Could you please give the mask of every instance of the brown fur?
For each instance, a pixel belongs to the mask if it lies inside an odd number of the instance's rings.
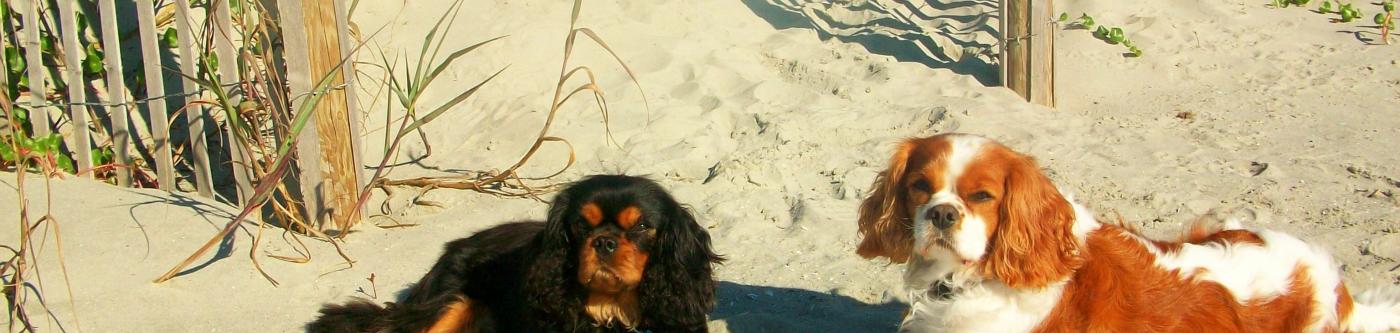
[[[1339,326],[1345,327],[1349,321],[1351,313],[1354,307],[1353,300],[1345,284],[1340,284],[1336,288],[1336,294],[1338,295],[1337,310]]]
[[[1182,272],[1160,270],[1153,265],[1154,255],[1141,243],[1122,234],[1127,230],[1116,226],[1106,225],[1088,236],[1084,253],[1085,261],[1065,289],[1061,301],[1036,331],[1045,332],[1299,332],[1305,327],[1313,317],[1311,300],[1314,296],[1306,266],[1296,266],[1288,291],[1281,296],[1240,303],[1222,286],[1213,282],[1182,278]],[[1229,237],[1206,237],[1230,243]]]
[[[585,306],[586,313],[598,323],[614,323],[621,324],[627,327],[635,327],[640,316],[639,304],[635,291],[626,291],[618,294],[590,293]]]
[[[1079,245],[1072,231],[1074,212],[1068,201],[1062,197],[1051,181],[1043,175],[1033,160],[998,144],[991,145],[971,163],[979,168],[971,168],[962,175],[960,182],[974,182],[979,178],[989,178],[991,184],[1000,184],[1004,190],[1000,195],[994,194],[997,209],[994,216],[991,212],[977,212],[987,221],[995,221],[988,251],[980,267],[984,275],[993,277],[1014,288],[1040,288],[1069,275],[1083,263],[1077,252]]]
[[[600,237],[596,235],[585,239],[585,248],[579,252],[580,256],[579,262],[578,281],[588,287],[595,292],[616,293],[635,288],[642,279],[649,256],[626,238],[622,237],[616,238],[618,248],[606,259],[599,257],[592,247],[593,239]]]
[[[603,213],[599,206],[594,203],[590,202],[583,205],[580,210],[580,213],[591,226],[597,226],[602,223]]]
[[[855,248],[855,253],[866,259],[877,257],[887,257],[893,263],[902,263],[908,260],[914,248],[913,220],[910,220],[910,207],[918,199],[911,199],[906,174],[912,171],[924,172],[925,167],[937,161],[942,161],[945,154],[939,154],[939,151],[948,151],[948,141],[933,137],[926,139],[914,139],[904,140],[889,159],[889,166],[882,172],[875,176],[875,182],[871,184],[871,193],[861,204],[858,228],[862,237],[860,245]],[[923,201],[929,200],[925,196]]]
[[[634,206],[631,206],[624,209],[618,213],[616,218],[619,226],[624,229],[631,229],[642,216],[641,210]]]
[[[444,307],[438,318],[424,333],[442,333],[465,332],[473,332],[477,330],[474,327],[474,308],[471,300],[466,298],[459,298],[459,300],[455,301]]]

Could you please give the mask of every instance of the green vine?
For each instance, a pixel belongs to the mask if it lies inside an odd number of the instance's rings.
[[[1081,13],[1081,16],[1073,21],[1070,21],[1070,17],[1068,13],[1061,13],[1058,18],[1058,22],[1068,28],[1081,28],[1087,31],[1092,31],[1092,35],[1096,38],[1110,45],[1123,45],[1127,50],[1124,56],[1137,57],[1141,57],[1144,53],[1134,42],[1126,37],[1123,29],[1119,27],[1111,27],[1103,25],[1096,25],[1095,19],[1086,13]]]

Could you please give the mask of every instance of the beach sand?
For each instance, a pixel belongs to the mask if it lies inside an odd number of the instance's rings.
[[[1082,30],[1061,30],[1056,34],[1057,108],[1029,105],[1009,90],[994,86],[996,68],[969,50],[954,62],[911,42],[842,26],[880,18],[844,8],[796,0],[688,1],[585,1],[579,24],[595,30],[635,72],[647,99],[599,46],[580,40],[572,64],[591,66],[607,96],[613,144],[608,141],[600,113],[591,101],[575,100],[562,109],[550,134],[570,140],[579,162],[554,181],[565,181],[596,173],[642,174],[660,182],[691,208],[728,261],[718,268],[719,296],[710,321],[714,332],[876,332],[893,330],[906,307],[900,266],[856,257],[856,208],[899,139],[952,131],[983,134],[1036,157],[1061,190],[1106,216],[1119,216],[1153,234],[1174,234],[1182,223],[1214,209],[1253,210],[1255,225],[1294,233],[1333,252],[1352,291],[1400,283],[1400,154],[1394,153],[1400,128],[1400,47],[1367,45],[1351,32],[1371,24],[1331,24],[1326,16],[1298,8],[1272,9],[1263,1],[1057,1],[1057,12],[1090,13],[1100,23],[1123,27],[1146,54],[1125,59],[1122,46],[1105,44]],[[257,258],[280,285],[273,287],[253,269],[248,253],[257,226],[247,225],[229,240],[217,260],[200,259],[198,270],[160,285],[149,282],[203,244],[237,210],[193,195],[118,188],[87,180],[53,180],[53,214],[59,223],[73,309],[56,260],[58,244],[49,240],[40,263],[45,299],[66,327],[91,332],[297,332],[324,304],[364,296],[387,302],[427,271],[445,243],[502,222],[545,217],[546,203],[454,190],[432,190],[421,197],[442,207],[409,204],[419,189],[401,188],[370,223],[417,223],[417,227],[382,229],[364,223],[346,238],[345,252],[357,262],[349,269],[327,243],[308,241],[313,261],[295,265],[265,255],[296,256],[279,229],[267,229]],[[423,101],[433,107],[509,64],[510,68],[466,102],[425,128],[433,154],[417,164],[393,169],[391,179],[446,174],[451,171],[505,169],[526,151],[543,122],[559,69],[571,3],[561,1],[468,1],[444,49],[456,49],[498,36],[510,36],[470,54],[446,71]],[[362,1],[353,18],[363,33],[385,26],[360,60],[375,61],[379,52],[414,54],[448,1]],[[383,148],[383,99],[364,112],[367,160],[377,161]],[[524,169],[525,175],[547,175],[568,158],[563,145],[549,145]],[[0,212],[17,209],[13,173],[0,174]],[[43,179],[29,178],[31,214],[42,214]],[[974,31],[951,39],[973,49],[996,39]],[[407,139],[403,160],[426,153],[426,146]],[[5,227],[0,244],[16,244],[14,227]],[[15,226],[17,213],[0,214],[0,226]],[[378,193],[368,206],[377,215],[386,198]],[[975,30],[995,26],[994,19],[959,28]],[[363,65],[364,78],[383,74]],[[374,98],[367,86],[358,92],[366,101]],[[962,11],[995,10],[985,5]]]

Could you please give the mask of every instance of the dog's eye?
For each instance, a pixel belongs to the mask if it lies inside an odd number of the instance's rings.
[[[976,202],[984,202],[993,199],[993,196],[989,193],[985,191],[980,191],[973,193],[969,196],[969,200]]]
[[[645,223],[641,223],[636,225],[630,230],[633,232],[640,233],[645,232],[651,229],[652,228],[649,224]]]
[[[927,180],[920,179],[915,181],[915,182],[911,184],[911,188],[918,191],[929,193],[931,193],[931,187]]]

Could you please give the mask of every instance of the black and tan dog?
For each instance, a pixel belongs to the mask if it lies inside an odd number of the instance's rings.
[[[320,317],[307,327],[310,332],[620,332],[636,330],[659,332],[706,332],[706,315],[713,305],[715,283],[711,266],[724,260],[711,249],[709,235],[682,206],[654,182],[638,177],[605,175],[589,177],[570,186],[555,197],[546,222],[510,222],[446,244],[445,252],[431,270],[409,291],[403,301],[382,306],[363,300],[322,308]]]

